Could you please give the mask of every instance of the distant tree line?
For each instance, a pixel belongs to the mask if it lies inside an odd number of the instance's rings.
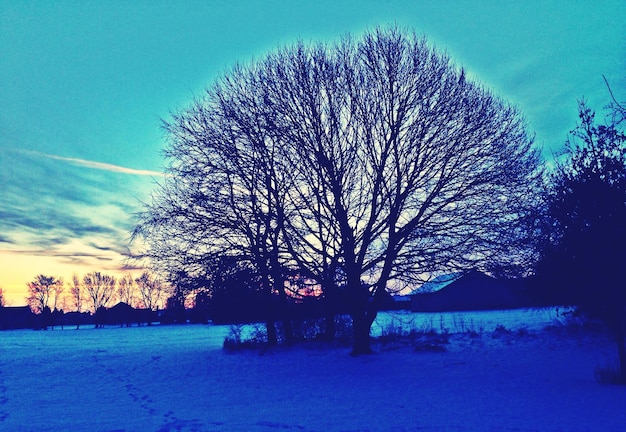
[[[117,279],[113,276],[96,271],[86,274],[81,277],[77,274],[73,275],[70,283],[65,283],[61,277],[50,276],[39,274],[32,281],[27,283],[28,293],[26,300],[31,309],[34,313],[39,314],[49,311],[61,310],[78,312],[89,311],[94,313],[101,308],[107,308],[118,302],[123,302],[133,307],[152,310],[163,307],[170,288],[154,275],[148,272],[143,272],[139,277],[133,278],[130,272]]]

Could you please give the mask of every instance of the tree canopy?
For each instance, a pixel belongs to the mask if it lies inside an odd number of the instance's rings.
[[[612,120],[607,124],[596,124],[595,113],[590,110],[583,101],[579,106],[580,123],[572,132],[565,146],[563,154],[550,178],[548,196],[548,215],[550,219],[550,243],[545,250],[546,258],[550,258],[549,268],[543,270],[568,281],[557,285],[567,285],[570,293],[565,293],[573,303],[585,302],[588,307],[600,310],[616,306],[615,288],[623,292],[617,270],[626,258],[626,162],[626,137]]]
[[[31,282],[27,283],[28,291],[27,301],[32,311],[36,313],[42,313],[46,308],[50,309],[50,300],[54,299],[55,305],[58,294],[62,291],[63,286],[63,282],[62,278],[55,278],[54,276],[50,276],[39,274]]]
[[[395,285],[439,272],[477,267],[507,269],[522,267],[534,254],[529,234],[539,180],[539,158],[520,111],[469,78],[449,57],[429,44],[426,38],[391,27],[367,32],[360,40],[347,37],[335,44],[299,44],[274,51],[257,62],[236,66],[187,107],[166,120],[168,176],[158,187],[135,232],[147,239],[147,255],[157,266],[172,275],[183,269],[189,274],[205,274],[221,254],[251,262],[269,293],[284,291],[285,271],[296,271],[321,283],[326,296],[339,289],[348,295],[355,333],[355,353],[369,351],[369,330],[376,313],[376,300]]]

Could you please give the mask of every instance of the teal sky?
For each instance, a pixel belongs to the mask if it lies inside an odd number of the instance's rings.
[[[609,98],[602,76],[606,75],[617,95],[626,96],[626,1],[602,1],[314,1],[40,1],[0,0],[0,285],[14,305],[24,304],[25,284],[40,272],[65,277],[97,270],[119,273],[128,250],[128,234],[134,225],[132,214],[139,210],[139,200],[146,200],[163,164],[160,119],[190,103],[191,99],[236,62],[245,62],[300,39],[307,41],[332,41],[347,33],[357,36],[373,26],[395,24],[427,35],[432,43],[446,51],[476,79],[522,109],[545,154],[560,147],[576,122],[576,100],[585,97],[599,111]]]

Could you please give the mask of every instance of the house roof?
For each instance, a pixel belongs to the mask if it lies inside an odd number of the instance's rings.
[[[521,307],[526,301],[525,297],[516,284],[508,280],[499,280],[478,271],[471,271],[451,281],[437,291],[418,294],[412,296],[412,309],[425,311],[464,310],[499,309],[515,307]]]
[[[120,311],[130,311],[135,310],[133,307],[128,304],[124,302],[120,302],[113,306],[114,307],[109,308],[109,310]]]
[[[28,315],[32,315],[32,312],[29,306],[3,306],[5,307],[0,307],[0,314],[3,314],[5,316],[9,316]]]
[[[442,274],[424,283],[419,287],[409,294],[412,295],[426,293],[430,293],[438,291],[442,289],[451,283],[457,280],[465,274],[461,272],[456,272],[454,273]]]
[[[0,307],[0,329],[15,328],[25,328],[31,326],[35,316],[28,306],[20,306],[16,307]]]

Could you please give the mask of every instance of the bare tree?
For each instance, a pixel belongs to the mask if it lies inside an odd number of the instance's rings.
[[[173,286],[211,284],[211,279],[218,275],[224,257],[251,264],[257,271],[261,279],[261,286],[268,298],[276,291],[284,296],[282,268],[285,264],[285,254],[280,252],[282,229],[277,208],[287,188],[277,149],[263,138],[250,136],[255,133],[263,134],[264,128],[242,113],[229,110],[226,99],[223,106],[217,112],[207,112],[201,105],[198,112],[187,114],[196,117],[197,124],[188,125],[186,115],[176,116],[175,121],[165,125],[172,137],[168,155],[173,161],[171,172],[177,174],[167,178],[155,196],[154,205],[144,214],[142,223],[136,231],[147,239],[150,248],[147,253],[170,278]],[[206,147],[206,142],[198,137],[212,124],[219,124],[225,127],[212,129],[211,149]],[[248,128],[233,130],[226,127],[231,115],[237,115],[240,122],[248,124]],[[269,313],[267,326],[269,343],[276,343],[277,339],[273,317]],[[242,83],[250,91],[254,91],[255,81],[247,81],[241,76]],[[179,274],[196,281],[190,284],[180,280]]]
[[[81,282],[78,274],[74,273],[72,276],[72,280],[69,289],[69,296],[74,307],[76,312],[81,313],[82,305],[84,298],[84,294],[81,287]],[[80,316],[81,315],[77,316],[76,329],[80,329]]]
[[[65,288],[65,285],[60,277],[58,281],[53,287],[51,291],[52,301],[52,310],[55,311],[59,308],[63,308],[61,296]],[[58,302],[61,301],[61,303]]]
[[[161,301],[164,294],[164,290],[163,285],[159,279],[151,275],[147,272],[144,272],[139,278],[134,279],[141,297],[141,301],[144,307],[145,308],[153,310],[157,308]]]
[[[468,79],[465,73],[422,38],[396,29],[370,31],[358,42],[348,38],[335,45],[298,45],[278,51],[247,67],[237,67],[212,87],[188,109],[166,124],[171,174],[157,192],[137,231],[148,238],[149,256],[161,264],[174,268],[200,262],[216,252],[245,257],[257,268],[270,292],[283,292],[285,268],[320,282],[326,296],[338,290],[348,298],[354,331],[354,353],[369,353],[369,332],[383,293],[399,282],[411,282],[424,275],[475,267],[522,268],[533,256],[531,233],[535,194],[540,182],[539,158],[519,111]]]
[[[126,273],[123,277],[117,281],[118,290],[117,288],[118,297],[120,301],[135,307],[136,297],[136,286],[133,278],[130,273]]]
[[[35,279],[27,284],[28,288],[28,294],[27,301],[34,313],[42,313],[47,306],[49,308],[50,297],[58,290],[58,285],[62,285],[63,283],[61,278],[56,278],[52,276],[47,276],[40,274],[35,277]]]
[[[616,98],[612,90],[606,77],[603,74],[603,77],[611,98],[611,101],[607,107],[610,110],[612,117],[611,121],[614,126],[619,127],[622,123],[626,121],[626,101],[619,102]]]
[[[80,280],[78,274],[74,273],[72,276],[72,281],[70,287],[70,294],[76,311],[80,314],[83,300],[83,293],[81,289],[81,285]]]
[[[112,299],[115,293],[115,287],[116,279],[112,276],[100,273],[101,272],[92,272],[87,274],[83,278],[83,288],[93,307],[93,311],[97,312],[99,308],[108,306]]]

